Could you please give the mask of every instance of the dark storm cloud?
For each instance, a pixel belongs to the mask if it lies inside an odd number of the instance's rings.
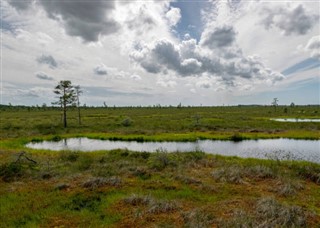
[[[109,1],[101,0],[90,1],[76,0],[69,1],[41,0],[34,1],[30,0],[8,0],[9,4],[18,10],[27,10],[32,5],[32,1],[38,3],[46,12],[49,17],[63,23],[66,33],[72,36],[81,37],[86,42],[94,42],[98,40],[100,35],[107,35],[116,32],[120,27],[116,21],[112,18],[111,13],[115,5],[114,1],[108,0]]]
[[[51,69],[57,68],[58,65],[55,59],[50,55],[43,55],[41,56],[36,59],[39,64],[43,64],[47,65],[51,68],[53,68]]]
[[[263,13],[264,17],[261,22],[265,27],[267,29],[271,29],[269,28],[276,27],[283,31],[284,35],[289,35],[294,34],[299,35],[303,35],[313,28],[318,21],[320,16],[306,12],[305,8],[301,5],[299,5],[293,9],[289,9],[281,7],[274,9],[264,8]]]
[[[49,17],[59,21],[62,19],[67,33],[72,36],[76,36],[81,37],[84,41],[89,42],[93,42],[98,40],[100,35],[107,35],[116,32],[120,26],[111,18],[110,14],[114,7],[114,1],[97,0],[93,1],[84,1],[80,0],[66,1],[58,1],[38,0],[43,7],[47,13]]]
[[[45,73],[41,72],[37,72],[36,75],[36,77],[42,80],[46,80],[50,81],[55,80],[53,78],[49,76]]]
[[[8,0],[8,3],[13,7],[18,10],[26,10],[31,7],[33,0]]]
[[[234,30],[232,26],[221,26],[223,27],[214,28],[211,30],[208,29],[202,34],[200,42],[201,45],[206,46],[212,49],[216,48],[220,48],[230,46],[234,42],[236,37],[236,33]]]

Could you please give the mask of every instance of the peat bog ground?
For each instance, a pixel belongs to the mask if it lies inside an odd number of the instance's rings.
[[[224,107],[170,107],[82,108],[82,125],[78,125],[76,110],[68,110],[68,128],[64,129],[61,122],[61,111],[53,108],[4,107],[0,108],[1,123],[0,128],[0,227],[7,227],[178,227],[278,227],[317,227],[320,223],[320,164],[304,161],[282,160],[276,158],[268,160],[222,156],[196,151],[183,153],[159,151],[153,153],[129,151],[125,149],[105,150],[91,152],[34,150],[24,147],[27,142],[76,137],[86,137],[100,139],[145,141],[194,141],[198,139],[210,139],[233,140],[268,138],[287,138],[320,140],[320,122],[277,122],[269,119],[274,118],[319,118],[320,106],[274,107],[252,106]]]

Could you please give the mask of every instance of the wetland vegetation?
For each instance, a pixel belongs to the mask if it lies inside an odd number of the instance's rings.
[[[78,109],[68,111],[68,128],[64,128],[60,109],[48,107],[27,107],[1,106],[0,143],[0,223],[1,227],[123,227],[254,227],[317,227],[320,223],[320,164],[304,161],[282,160],[277,158],[266,160],[248,158],[228,157],[205,153],[199,150],[183,153],[159,151],[153,153],[132,151],[125,149],[101,150],[88,153],[77,151],[62,151],[56,152],[26,148],[25,144],[32,141],[54,140],[58,141],[63,138],[84,137],[99,139],[142,141],[194,141],[198,139],[210,139],[233,140],[268,138],[288,138],[320,140],[320,122],[280,122],[269,120],[273,118],[300,118],[319,119],[320,106],[277,107],[276,112],[273,107],[255,106],[211,107],[118,107],[96,108],[82,107],[81,112],[81,126],[78,122]]]

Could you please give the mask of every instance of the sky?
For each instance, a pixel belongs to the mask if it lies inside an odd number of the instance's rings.
[[[83,91],[80,101],[88,106],[127,106],[174,105],[211,106],[249,104],[270,105],[274,98],[278,98],[280,105],[288,105],[292,102],[299,105],[320,104],[320,2],[316,0],[293,1],[231,0],[183,0],[89,0],[1,0],[1,6],[1,104],[24,105],[49,105],[57,99],[52,89],[62,80],[70,80],[73,85],[79,85]]]

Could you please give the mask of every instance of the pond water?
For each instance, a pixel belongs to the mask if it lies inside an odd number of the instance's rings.
[[[305,160],[320,163],[320,140],[304,140],[282,139],[272,139],[250,140],[246,140],[238,142],[213,140],[199,140],[195,142],[147,142],[125,141],[118,141],[102,140],[83,138],[71,138],[56,142],[50,141],[46,141],[34,143],[30,143],[25,146],[35,149],[47,149],[57,151],[63,150],[84,151],[90,152],[91,151],[102,150],[125,149],[142,152],[143,151],[151,152],[162,151],[173,152],[180,151],[178,152],[202,151],[207,153],[224,155],[228,156],[251,157],[258,158],[279,159]]]
[[[270,120],[281,122],[320,122],[320,119],[307,119],[291,118],[274,118]]]

